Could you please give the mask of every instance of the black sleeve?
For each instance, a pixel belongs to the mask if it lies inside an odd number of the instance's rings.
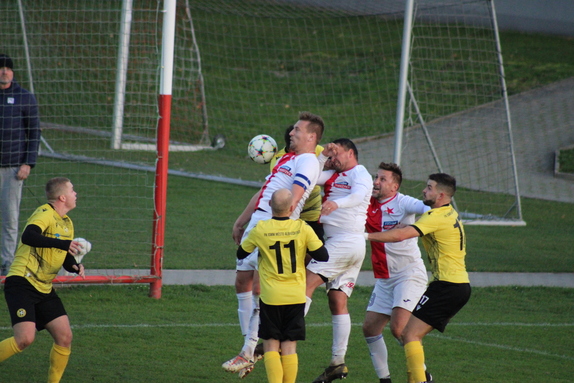
[[[237,251],[236,255],[238,259],[243,259],[247,257],[250,253],[246,252],[240,245],[237,250]]]
[[[79,273],[79,269],[80,269],[76,260],[74,256],[73,256],[69,253],[67,253],[63,264],[63,268],[67,271],[73,273]],[[78,269],[77,270],[73,267],[78,265]]]
[[[415,225],[409,225],[412,227],[418,232],[420,237],[424,236],[424,232],[423,234],[422,231]]]
[[[329,257],[329,256],[328,252],[324,245],[320,247],[320,248],[314,251],[310,251],[308,252],[311,257],[316,260],[319,261],[323,262],[328,261]]]
[[[42,235],[42,231],[40,227],[36,225],[31,224],[26,226],[21,238],[22,242],[23,243],[29,246],[39,248],[57,248],[65,251],[69,251],[68,250],[72,241],[70,240],[61,240],[56,238],[52,238]]]

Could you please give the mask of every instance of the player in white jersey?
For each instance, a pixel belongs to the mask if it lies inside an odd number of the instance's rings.
[[[339,139],[326,146],[323,154],[330,156],[332,170],[324,171],[317,184],[324,185],[324,196],[320,221],[325,231],[325,246],[330,254],[329,261],[320,263],[311,261],[307,267],[307,299],[306,310],[308,310],[314,290],[325,282],[332,316],[333,332],[332,357],[330,364],[314,383],[330,382],[337,378],[347,377],[348,370],[345,364],[345,356],[351,329],[351,323],[346,301],[351,294],[364,259],[366,248],[366,243],[363,235],[369,201],[372,190],[372,177],[364,166],[358,164],[358,152],[353,142],[348,139]]]
[[[232,236],[238,246],[253,227],[261,220],[272,219],[272,214],[269,202],[274,191],[285,187],[292,192],[294,212],[291,218],[297,219],[305,200],[315,185],[322,168],[315,154],[315,149],[321,138],[324,130],[324,124],[321,117],[308,112],[301,112],[298,120],[290,134],[291,138],[290,147],[293,151],[280,159],[262,187],[251,199],[248,205],[234,223]],[[239,355],[223,363],[222,367],[228,372],[240,372],[240,377],[247,375],[255,361],[254,353],[258,338],[259,314],[259,282],[254,280],[258,254],[255,250],[250,256],[245,259],[237,261],[235,287],[238,300],[238,313],[241,330],[244,337],[244,345]]]
[[[371,242],[371,258],[376,282],[368,305],[363,328],[363,333],[368,346],[371,358],[380,383],[391,383],[387,349],[381,332],[389,321],[392,335],[398,340],[411,315],[412,311],[427,287],[428,278],[416,237],[401,242],[387,243]],[[381,162],[374,180],[372,195],[368,211],[366,229],[369,233],[389,230],[400,224],[409,225],[415,223],[415,215],[422,214],[430,209],[420,200],[400,193],[399,189],[402,182],[402,172],[399,166],[393,163]]]

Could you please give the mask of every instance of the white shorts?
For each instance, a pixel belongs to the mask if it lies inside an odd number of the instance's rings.
[[[256,248],[249,256],[243,259],[236,259],[236,271],[252,271],[258,269],[258,249]],[[258,210],[253,213],[249,222],[244,232],[242,237],[242,241],[246,238],[249,233],[256,225],[260,220],[264,220],[272,218],[271,214]]]
[[[327,279],[326,287],[327,291],[332,290],[341,290],[350,298],[364,260],[366,249],[366,242],[362,233],[340,233],[342,234],[326,238],[325,245],[329,255],[329,260],[326,262],[318,262],[313,260],[308,264],[307,269],[312,272],[322,276]]]
[[[420,263],[395,276],[385,279],[376,279],[375,285],[366,310],[390,316],[393,308],[399,307],[412,312],[421,297],[427,288],[428,278],[424,265],[421,260]]]

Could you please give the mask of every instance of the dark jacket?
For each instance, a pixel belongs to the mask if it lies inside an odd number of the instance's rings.
[[[35,96],[14,81],[8,89],[0,89],[0,167],[15,167],[25,164],[30,165],[32,168],[36,163],[41,134],[38,107]]]

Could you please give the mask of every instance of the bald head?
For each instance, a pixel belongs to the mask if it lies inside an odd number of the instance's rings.
[[[282,217],[288,217],[291,215],[292,211],[293,196],[290,190],[284,188],[278,190],[274,192],[271,198],[270,204],[272,209],[273,216]]]

